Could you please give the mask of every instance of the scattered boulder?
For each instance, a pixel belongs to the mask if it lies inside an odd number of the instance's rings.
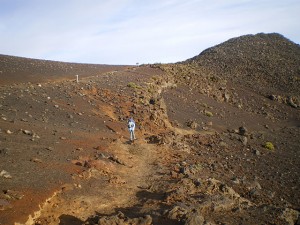
[[[187,165],[180,167],[179,172],[189,177],[191,177],[196,174],[202,170],[202,165],[200,164],[194,164],[190,165]]]
[[[288,225],[292,225],[296,224],[297,221],[300,215],[300,213],[297,211],[293,209],[287,208],[286,209],[285,208],[280,216],[280,218],[286,221]]]
[[[261,155],[260,151],[256,149],[255,150],[254,148],[253,153],[258,156]]]
[[[118,214],[117,215],[109,216],[105,216],[101,217],[98,221],[98,225],[130,225],[128,224],[137,225],[151,225],[152,223],[152,217],[149,215],[145,215],[144,217],[132,218],[126,217],[122,212],[118,212]]]
[[[185,225],[200,225],[204,224],[204,217],[198,212],[194,212],[192,213],[188,215],[187,214],[187,218],[185,222]]]
[[[188,210],[178,206],[175,206],[174,208],[166,213],[167,217],[168,218],[174,220],[181,220],[188,212]]]
[[[55,150],[54,149],[53,147],[47,147],[46,150],[51,151]]]
[[[155,105],[156,101],[156,99],[152,98],[149,100],[149,104],[154,105]]]
[[[224,148],[228,147],[228,144],[226,142],[222,141],[219,143],[219,144],[220,147]]]
[[[248,131],[246,127],[242,126],[240,127],[239,128],[239,134],[245,136],[246,135]]]
[[[188,123],[186,123],[188,127],[192,128],[190,129],[195,129],[199,126],[198,125],[195,121],[190,121],[192,120],[188,121],[186,122]]]
[[[207,122],[206,126],[207,125],[208,126],[212,126],[214,124],[212,123],[214,122],[211,121]]]
[[[83,159],[75,160],[70,161],[75,165],[84,167],[90,169],[94,169],[101,172],[101,173],[105,174],[109,174],[115,171],[116,170],[115,166],[112,162],[105,160],[101,160],[95,159],[97,160],[86,158],[81,158]]]
[[[240,139],[241,143],[245,146],[246,146],[248,142],[248,138],[244,136],[243,135]]]
[[[240,184],[240,180],[236,177],[234,177],[233,179],[232,177],[232,182],[235,184]]]
[[[117,163],[121,165],[125,165],[125,163],[116,156],[111,156],[107,158],[111,160],[112,160],[112,161]]]
[[[223,97],[225,102],[229,102],[230,98],[229,92],[228,94],[226,91],[223,95]]]
[[[109,179],[109,183],[112,184],[116,184],[121,185],[126,184],[126,181],[119,176],[116,175],[114,176]]]
[[[157,114],[156,110],[155,112],[151,112],[150,119],[152,121],[156,121],[159,117]]]
[[[278,101],[278,96],[277,96],[273,94],[271,95],[269,95],[268,98],[273,101]]]
[[[152,135],[146,138],[148,143],[155,144],[159,144],[161,139],[161,137],[157,135]]]
[[[9,200],[9,199],[14,200],[21,200],[24,196],[21,192],[12,190],[3,190],[3,192],[6,198]]]
[[[288,96],[288,103],[291,107],[296,108],[298,107],[297,103],[296,105],[293,99],[294,98],[290,96],[289,98]]]
[[[32,136],[33,134],[33,132],[28,130],[22,130],[22,131],[24,134]]]
[[[6,133],[9,134],[13,134],[13,132],[9,130],[7,130]]]
[[[42,160],[38,158],[31,158],[30,161],[33,162],[38,163],[42,163]]]

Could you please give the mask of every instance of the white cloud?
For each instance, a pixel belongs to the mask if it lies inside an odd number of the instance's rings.
[[[280,1],[276,0],[229,0],[225,1],[215,0],[192,0],[188,1],[174,0],[147,0],[143,1],[133,0],[104,0],[100,1],[92,0],[83,1],[79,0],[54,0],[50,1],[30,0],[24,2],[20,0],[3,0],[5,5],[0,10],[0,42],[6,44],[0,45],[0,53],[29,57],[81,62],[119,64],[126,64],[162,62],[176,62],[192,57],[207,48],[225,41],[230,38],[250,33],[267,32],[277,32],[281,33],[293,41],[299,43],[300,32],[298,28],[300,5],[297,0]]]

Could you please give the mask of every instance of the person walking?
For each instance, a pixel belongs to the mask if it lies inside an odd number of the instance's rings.
[[[130,134],[130,141],[132,142],[136,139],[135,136],[134,129],[135,131],[135,122],[132,117],[128,120],[128,127]]]

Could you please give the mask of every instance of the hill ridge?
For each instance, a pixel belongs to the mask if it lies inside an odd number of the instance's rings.
[[[179,64],[196,67],[200,74],[212,74],[226,80],[233,82],[234,85],[241,85],[252,89],[265,96],[276,95],[284,96],[287,99],[289,95],[296,99],[299,104],[300,90],[299,91],[300,82],[300,46],[292,42],[280,34],[274,33],[268,34],[261,33],[254,35],[246,35],[231,39],[215,46],[205,50],[198,55]]]
[[[0,55],[0,84],[7,84],[33,82],[33,83],[42,82],[52,81],[66,79],[74,79],[75,75],[78,75],[82,77],[93,76],[101,74],[107,72],[124,69],[131,66],[116,65],[96,64],[77,63],[54,61],[52,60],[34,59],[22,57],[5,55]]]

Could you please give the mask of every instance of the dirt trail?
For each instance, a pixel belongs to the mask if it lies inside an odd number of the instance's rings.
[[[153,163],[157,160],[158,156],[154,145],[148,144],[141,138],[131,145],[127,140],[123,138],[112,143],[109,148],[112,150],[117,162],[108,162],[105,166],[111,168],[112,173],[102,174],[105,172],[92,169],[88,171],[90,177],[87,179],[74,178],[74,185],[68,185],[60,192],[46,203],[40,212],[40,217],[35,219],[35,224],[81,224],[88,219],[91,215],[95,215],[94,220],[98,216],[114,214],[119,210],[132,207],[139,204],[139,198],[137,194],[139,191],[148,189],[151,185],[151,178],[154,174]]]

